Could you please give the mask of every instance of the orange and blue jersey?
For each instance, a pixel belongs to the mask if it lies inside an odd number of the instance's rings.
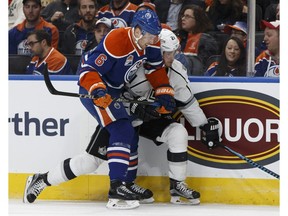
[[[210,65],[204,74],[204,76],[215,76],[219,75],[219,71],[218,70],[217,72],[219,63],[220,62],[216,61],[210,64]],[[226,72],[225,70],[225,74],[221,76],[227,76],[231,77],[238,76],[239,71],[237,67],[232,67],[228,66]]]
[[[118,98],[122,92],[124,85],[134,78],[139,67],[142,65],[148,70],[146,75],[151,84],[154,88],[169,82],[166,72],[163,66],[162,56],[160,50],[160,42],[154,45],[148,46],[144,51],[137,48],[132,39],[132,28],[128,27],[126,28],[122,28],[111,30],[94,50],[86,54],[82,59],[80,69],[79,84],[81,93],[89,93],[95,84],[103,81],[108,89],[108,93],[114,98]],[[87,104],[83,104],[88,110],[98,121],[103,127],[121,118],[129,118],[124,108],[123,112],[114,109],[113,104],[104,110],[102,110],[90,104],[88,109],[86,106],[91,100],[81,100]]]
[[[9,30],[9,54],[28,55],[30,55],[30,51],[27,44],[27,34],[32,31],[35,30],[39,29],[43,29],[47,32],[48,32],[51,37],[51,43],[52,47],[57,48],[58,48],[59,36],[59,32],[56,26],[46,21],[41,17],[39,22],[35,27],[31,28],[25,28],[26,20]]]
[[[132,40],[132,29],[130,27],[126,28],[115,29],[109,32],[99,45],[93,51],[86,54],[82,60],[80,72],[80,85],[89,90],[92,84],[98,81],[93,74],[86,74],[92,71],[99,73],[103,81],[110,87],[116,89],[120,89],[134,77],[137,70],[140,66],[144,64],[150,73],[160,68],[163,68],[163,62],[160,50],[160,42],[154,45],[149,46],[144,50],[139,50]],[[82,78],[83,76],[86,76],[84,84]]]
[[[256,58],[254,70],[254,76],[257,77],[279,77],[280,75],[280,67],[279,62],[278,62],[272,58],[272,54],[267,50],[265,50]]]
[[[112,21],[114,28],[127,27],[131,26],[132,21],[134,14],[138,7],[138,6],[128,1],[127,2],[126,6],[118,13],[116,14],[114,10],[113,10],[111,6],[112,2],[111,0],[110,4],[106,5],[99,9],[98,13],[97,18],[100,19],[103,17],[109,18]]]
[[[27,67],[26,74],[29,74],[42,75],[44,70],[44,67],[47,63],[48,67],[48,72],[52,75],[68,75],[72,74],[72,72],[70,64],[67,60],[67,58],[54,48],[51,48],[49,52],[45,58],[41,60],[40,60],[38,56],[34,56],[31,61]]]
[[[217,70],[218,62],[216,61],[212,63],[211,63],[207,70],[204,74],[204,76],[215,76],[217,72]]]
[[[150,45],[144,50],[140,50],[134,42],[131,27],[121,28],[111,30],[104,38],[96,48],[84,55],[81,62],[79,80],[79,93],[86,94],[92,92],[94,87],[100,82],[104,82],[108,93],[114,98],[119,98],[124,89],[124,85],[134,78],[139,67],[143,64],[148,70],[146,75],[152,86],[157,86],[169,83],[168,77],[164,68],[162,57],[160,50],[160,42],[154,45]],[[132,176],[136,176],[137,168],[137,151],[138,135],[132,125],[131,118],[126,111],[123,103],[113,100],[107,108],[102,109],[94,105],[93,100],[89,99],[81,98],[81,101],[84,106],[97,121],[101,126],[106,128],[110,134],[109,145],[107,152],[110,180],[116,179],[124,181],[128,179],[131,180]],[[130,171],[127,177],[128,168]]]

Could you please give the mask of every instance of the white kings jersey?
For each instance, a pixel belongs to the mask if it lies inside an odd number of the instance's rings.
[[[198,102],[194,95],[190,86],[191,84],[188,78],[187,71],[185,67],[179,61],[175,59],[172,65],[168,70],[168,76],[170,84],[173,88],[175,92],[174,98],[175,98],[177,107],[182,113],[186,119],[192,126],[197,127],[207,123],[207,119],[205,115],[200,107]],[[154,95],[154,91],[148,80],[146,79],[145,74],[145,70],[142,65],[137,71],[135,78],[131,82],[126,85],[130,94],[134,96],[140,96],[144,97],[149,101],[154,101],[155,99]]]

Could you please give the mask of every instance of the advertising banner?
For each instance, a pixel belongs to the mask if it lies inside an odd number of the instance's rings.
[[[79,98],[63,96],[52,95],[47,89],[42,76],[23,76],[9,75],[9,114],[8,118],[9,130],[9,174],[46,172],[65,159],[84,152],[97,123],[81,104]],[[217,118],[220,122],[220,132],[223,144],[228,147],[274,172],[279,174],[279,133],[280,129],[279,120],[279,80],[267,78],[262,79],[244,78],[234,78],[190,77],[192,88],[197,99],[207,118]],[[194,179],[194,183],[204,191],[217,179],[249,179],[276,180],[273,176],[254,166],[221,147],[209,149],[201,143],[200,128],[194,128],[180,115],[179,121],[185,126],[189,134],[188,151],[188,160],[187,177]],[[167,145],[156,146],[153,142],[141,137],[138,150],[139,154],[138,176],[161,177],[168,177],[167,150]],[[77,76],[51,76],[53,84],[57,90],[62,91],[78,93]],[[109,171],[107,163],[103,163],[98,170],[91,174],[98,175],[107,175]],[[211,179],[210,183],[206,183],[202,185],[203,179]],[[279,190],[279,181],[272,189]],[[268,204],[275,202],[275,198],[271,198]],[[225,188],[234,188],[226,183]],[[208,188],[211,194],[216,190]],[[223,203],[228,201],[223,198]]]

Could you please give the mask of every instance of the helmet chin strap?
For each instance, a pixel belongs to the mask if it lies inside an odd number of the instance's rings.
[[[133,38],[135,41],[135,43],[138,48],[138,49],[142,50],[142,49],[139,44],[138,41],[143,37],[142,33],[141,36],[138,38],[136,37],[134,33],[135,29],[133,26],[133,28],[132,31],[133,29],[132,34]]]

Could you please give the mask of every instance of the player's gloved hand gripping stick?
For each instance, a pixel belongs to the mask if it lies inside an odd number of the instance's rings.
[[[211,118],[212,119],[208,119],[208,123],[200,127],[202,135],[202,140],[201,138],[202,143],[206,145],[209,149],[212,149],[218,146],[219,146],[243,160],[255,167],[260,169],[265,172],[273,176],[278,179],[280,179],[280,176],[274,172],[266,168],[252,160],[237,152],[228,147],[222,143],[221,144],[220,139],[218,131],[219,127],[219,123],[218,120]]]
[[[89,95],[94,95],[96,99],[93,100],[94,104],[99,107],[104,109],[108,107],[111,103],[113,100],[110,94],[107,93],[106,85],[102,82],[98,82],[92,86],[92,89],[90,93],[89,91]]]

